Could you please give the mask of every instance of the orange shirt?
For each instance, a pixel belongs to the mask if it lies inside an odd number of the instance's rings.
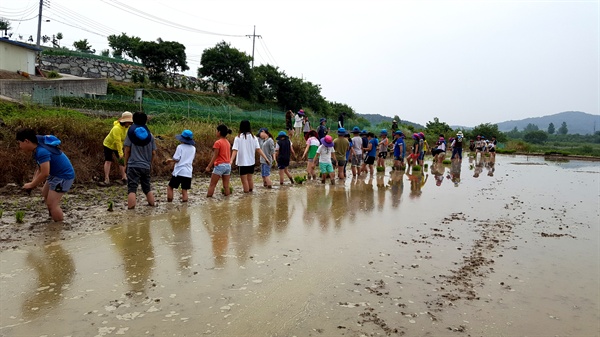
[[[219,149],[219,152],[217,158],[215,159],[214,166],[225,163],[228,164],[230,163],[231,153],[231,146],[228,140],[224,138],[220,138],[214,143],[213,148],[214,149]]]

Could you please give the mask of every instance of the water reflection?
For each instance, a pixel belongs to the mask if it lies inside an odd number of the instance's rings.
[[[150,233],[150,218],[142,218],[136,223],[130,223],[120,226],[116,226],[111,228],[107,231],[117,251],[122,256],[126,280],[130,285],[131,291],[140,292],[145,292],[147,283],[149,279],[155,264],[154,260],[155,256]]]
[[[433,162],[431,168],[431,172],[433,175],[436,182],[436,186],[441,186],[442,182],[443,182],[446,169],[446,168],[443,164],[438,162]]]
[[[208,221],[204,223],[211,239],[214,262],[214,267],[219,268],[224,266],[229,243],[229,234],[232,221],[230,205],[228,201],[221,202],[212,202],[207,206],[208,210]]]
[[[232,242],[234,250],[240,265],[243,265],[249,257],[249,253],[253,243],[254,219],[254,212],[253,203],[255,199],[252,195],[246,195],[237,202],[238,204],[235,210],[235,215],[236,219],[232,222],[231,228]]]
[[[169,221],[172,232],[173,233],[169,243],[170,247],[173,249],[174,255],[177,261],[178,269],[181,271],[188,270],[191,265],[191,260],[193,249],[193,244],[191,238],[191,219],[187,205],[183,205],[180,212],[177,216],[174,215],[170,216]]]
[[[60,302],[63,297],[63,291],[69,287],[75,273],[75,265],[73,259],[67,250],[62,247],[61,242],[58,240],[28,253],[26,260],[27,264],[32,267],[36,274],[37,281],[31,295],[27,297],[23,304],[22,310],[23,316],[27,319],[31,319],[46,313]]]
[[[396,209],[400,204],[402,196],[404,185],[404,176],[402,172],[398,171],[392,171],[390,175],[391,197],[392,208]]]
[[[283,233],[286,229],[288,225],[291,215],[288,194],[289,193],[288,188],[280,188],[277,192],[275,210],[275,221],[276,231],[279,233]]]
[[[411,187],[410,192],[410,197],[413,198],[420,197],[422,193],[422,189],[425,184],[426,183],[429,176],[429,174],[425,174],[421,171],[417,171],[415,174],[415,172],[409,173],[407,172],[406,174],[409,179]]]
[[[263,194],[258,197],[259,206],[258,209],[258,223],[257,238],[258,242],[263,243],[267,242],[273,230],[274,225],[275,213],[274,201],[273,197],[269,194]]]
[[[452,163],[451,167],[450,172],[451,181],[453,182],[455,187],[458,187],[461,181],[461,170],[462,166],[460,161],[456,160],[455,159]]]

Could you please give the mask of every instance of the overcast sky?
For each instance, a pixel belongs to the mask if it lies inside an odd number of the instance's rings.
[[[300,77],[322,86],[322,93],[328,100],[349,104],[359,113],[378,113],[424,124],[436,117],[452,125],[472,126],[483,123],[540,116],[573,110],[599,114],[600,96],[599,76],[599,1],[413,1],[271,0],[211,0],[45,0],[51,4],[43,11],[49,22],[43,22],[42,36],[63,32],[63,44],[72,47],[73,41],[86,38],[97,51],[108,48],[106,36],[123,32],[149,40],[161,39],[177,41],[185,45],[188,57],[189,75],[195,75],[204,49],[224,40],[248,54],[252,53],[252,40],[243,35],[252,34],[253,24],[261,38],[256,41],[255,64],[273,64],[291,76]],[[0,17],[27,19],[35,17],[39,0],[1,0]],[[15,40],[21,34],[26,39],[37,32],[37,19],[12,23]],[[145,14],[198,30],[232,36],[212,35],[168,26],[142,18]],[[122,10],[124,4],[143,12]]]

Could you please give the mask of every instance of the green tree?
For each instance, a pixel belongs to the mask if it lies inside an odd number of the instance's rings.
[[[268,64],[266,65],[261,65],[254,67],[255,89],[255,95],[257,99],[261,104],[267,101],[275,101],[277,98],[277,91],[280,85],[283,80],[283,75],[278,69],[278,68]]]
[[[75,41],[73,44],[73,45],[77,51],[88,53],[94,53],[95,51],[96,50],[92,50],[92,47],[87,40],[88,39],[82,39],[84,40]]]
[[[109,57],[110,55],[110,50],[108,49],[103,49],[105,50],[101,50],[100,55],[105,57]]]
[[[497,124],[484,123],[486,124],[481,124],[473,128],[469,133],[471,138],[475,138],[477,135],[484,136],[488,139],[491,139],[492,136],[495,136],[498,142],[505,142],[507,139],[506,135],[498,130]]]
[[[108,35],[108,41],[109,47],[113,49],[113,56],[120,58],[124,54],[132,60],[137,61],[138,57],[136,54],[136,48],[139,43],[142,42],[141,38],[133,36],[128,36],[125,32],[120,35]]]
[[[136,45],[134,53],[141,61],[148,71],[148,76],[151,82],[157,85],[161,84],[165,86],[176,71],[184,71],[189,69],[186,62],[185,46],[180,43],[172,41],[164,41],[159,38],[156,42],[152,41],[143,41]]]
[[[562,122],[562,123],[557,132],[558,134],[562,135],[566,135],[568,132],[568,130],[566,122]]]
[[[62,32],[58,32],[55,37],[57,46],[60,48],[60,45],[62,38],[63,40],[63,36]]]
[[[452,128],[446,123],[444,122],[440,122],[438,117],[434,117],[434,120],[426,123],[426,134],[432,136],[436,135],[436,137],[440,134],[448,135],[453,132]]]
[[[541,144],[545,142],[548,138],[548,134],[545,132],[541,130],[537,130],[535,131],[530,131],[526,133],[523,137],[523,139],[527,142],[537,144]]]
[[[522,132],[518,131],[518,128],[515,126],[512,130],[506,133],[506,136],[511,139],[518,139],[522,138]]]
[[[524,129],[525,132],[536,131],[540,130],[538,129],[540,128],[536,125],[531,123],[528,123],[526,127]]]
[[[198,70],[198,77],[202,78],[211,83],[213,92],[218,92],[218,88],[222,85],[227,86],[231,94],[247,98],[253,97],[255,80],[250,65],[252,58],[245,53],[233,47],[224,41],[218,43],[215,47],[205,49],[201,57],[201,66]]]
[[[547,130],[548,134],[554,134],[555,132],[555,127],[553,123],[551,122],[549,125]]]
[[[9,21],[4,19],[0,18],[0,31],[3,31],[3,36],[7,36],[8,35],[8,31],[11,30],[11,25]]]

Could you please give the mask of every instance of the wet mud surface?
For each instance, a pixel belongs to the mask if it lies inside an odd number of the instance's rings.
[[[424,175],[387,172],[372,179],[347,179],[346,185],[326,186],[312,182],[299,186],[286,186],[264,191],[258,186],[254,195],[236,195],[231,198],[202,199],[205,189],[188,205],[177,203],[127,212],[116,207],[112,213],[103,206],[55,228],[44,223],[19,225],[2,218],[4,227],[12,226],[16,238],[0,252],[0,336],[163,336],[167,335],[208,336],[541,336],[557,335],[598,336],[600,329],[600,257],[599,242],[600,168],[595,162],[550,163],[540,158],[498,157],[494,164],[463,161],[462,165],[434,166]]]

